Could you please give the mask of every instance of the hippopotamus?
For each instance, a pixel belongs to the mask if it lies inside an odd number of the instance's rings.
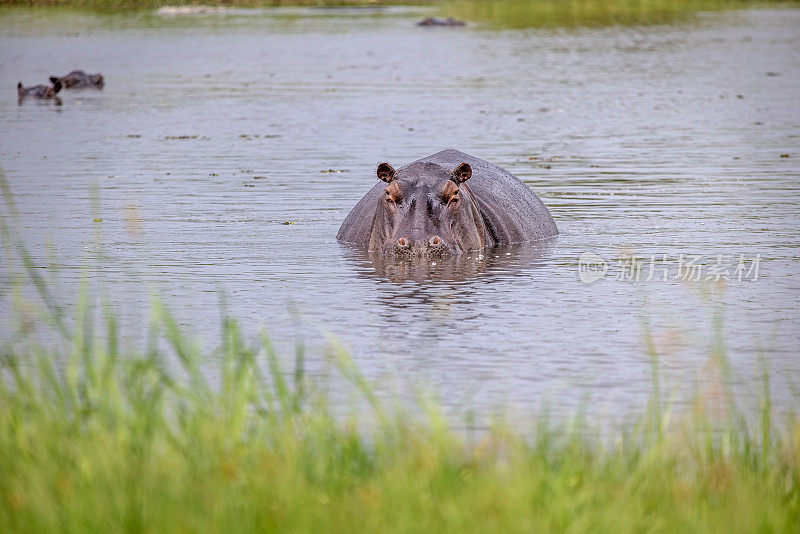
[[[387,255],[414,256],[433,256],[456,255],[493,246],[536,241],[558,235],[558,229],[548,209],[527,185],[509,172],[496,165],[456,150],[448,149],[415,161],[396,170],[388,163],[379,163],[376,173],[379,181],[352,209],[341,225],[337,237],[341,242],[357,244]]]
[[[465,22],[451,17],[444,18],[436,17],[428,17],[416,23],[419,26],[465,26]]]
[[[68,89],[73,88],[89,87],[102,88],[104,84],[104,79],[103,75],[99,73],[93,74],[89,74],[81,70],[74,70],[66,75],[61,77],[55,76],[50,76],[49,78],[52,83],[60,82],[64,88]]]
[[[41,85],[37,85],[25,88],[20,81],[17,86],[19,100],[26,98],[49,99],[57,98],[56,96],[63,86],[59,81],[55,81],[52,86]]]

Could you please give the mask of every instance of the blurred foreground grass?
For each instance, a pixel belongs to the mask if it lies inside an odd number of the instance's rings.
[[[327,356],[372,409],[357,419],[334,416],[323,392],[303,372],[302,357],[288,373],[265,335],[256,348],[244,344],[235,321],[226,319],[218,383],[212,386],[200,368],[201,355],[161,304],[154,304],[150,348],[141,354],[120,353],[116,321],[107,315],[102,334],[92,328],[87,307],[82,307],[74,330],[46,349],[20,339],[21,330],[6,333],[16,340],[3,343],[0,388],[0,521],[4,532],[236,532],[259,531],[302,532],[406,531],[410,532],[525,531],[627,532],[640,531],[796,532],[800,510],[800,425],[796,419],[772,425],[767,404],[759,422],[750,427],[732,410],[723,415],[701,409],[673,420],[654,403],[638,424],[619,429],[613,440],[599,439],[587,425],[549,426],[543,420],[532,438],[525,438],[502,423],[470,440],[432,407],[415,417],[400,409],[385,410],[344,351],[333,343]]]
[[[701,11],[709,11],[783,6],[788,7],[800,7],[800,0],[0,0],[0,6],[40,6],[108,10],[129,10],[191,5],[243,8],[290,6],[325,7],[356,6],[425,5],[433,6],[442,16],[453,16],[466,21],[507,28],[590,26],[660,24],[683,20]]]
[[[662,405],[655,353],[652,398],[638,419],[606,436],[585,422],[549,423],[543,416],[525,437],[507,421],[477,432],[458,430],[462,422],[445,419],[435,405],[423,404],[421,409],[387,408],[344,350],[332,340],[324,355],[366,406],[348,417],[330,403],[324,383],[305,374],[303,350],[289,360],[279,357],[265,333],[256,343],[246,343],[234,318],[223,318],[220,348],[205,353],[183,332],[165,306],[154,300],[147,344],[140,352],[123,350],[120,328],[112,313],[101,313],[85,295],[70,315],[58,306],[23,243],[2,219],[5,286],[15,288],[2,296],[13,307],[0,344],[0,523],[2,532],[385,532],[651,532],[797,532],[800,516],[800,421],[794,415],[774,422],[766,369],[761,405],[753,410],[759,417],[746,417],[729,390],[713,399],[699,398],[689,413],[672,413]],[[708,358],[727,377],[724,348],[720,347]],[[12,280],[23,280],[42,303],[35,305]],[[13,202],[6,205],[13,218]]]

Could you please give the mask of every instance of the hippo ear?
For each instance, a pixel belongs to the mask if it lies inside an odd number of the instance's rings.
[[[395,170],[389,163],[383,162],[378,165],[377,170],[377,177],[382,180],[388,183],[394,180],[396,176],[395,174]]]
[[[50,76],[49,79],[52,84],[54,84],[60,79],[56,76]]]
[[[62,83],[58,80],[56,80],[53,85],[54,91],[56,93],[58,93],[62,88]]]
[[[462,183],[469,179],[472,175],[472,171],[471,166],[467,163],[462,163],[453,171],[452,175],[451,180],[458,184]]]

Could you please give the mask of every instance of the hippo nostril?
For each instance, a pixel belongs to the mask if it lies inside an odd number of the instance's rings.
[[[408,241],[403,237],[402,237],[397,240],[397,243],[400,248],[406,248],[410,245],[408,245]]]
[[[430,238],[429,243],[430,246],[437,247],[441,245],[442,241],[442,239],[438,236],[434,236]]]

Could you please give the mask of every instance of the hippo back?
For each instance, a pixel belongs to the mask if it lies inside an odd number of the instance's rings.
[[[478,206],[494,244],[507,244],[533,241],[559,235],[556,225],[546,206],[528,186],[512,174],[499,166],[456,150],[448,149],[424,158],[418,161],[435,163],[449,170],[455,169],[462,162],[468,163],[472,168],[472,177],[462,185],[470,191]]]

